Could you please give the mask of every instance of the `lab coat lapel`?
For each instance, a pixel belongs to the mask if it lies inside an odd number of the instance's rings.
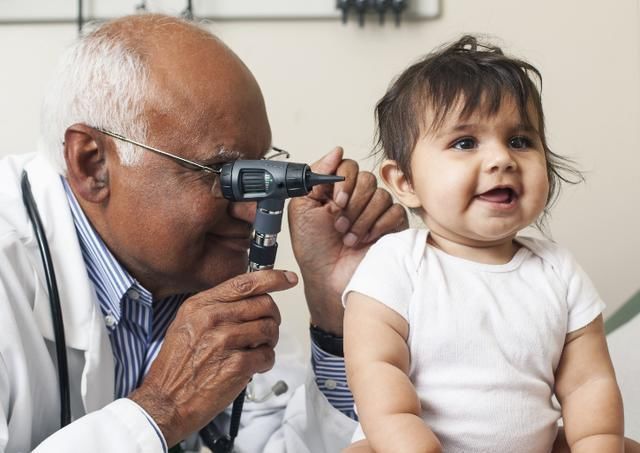
[[[83,405],[87,413],[98,409],[114,400],[114,365],[112,349],[94,288],[89,279],[65,192],[60,177],[43,157],[37,156],[25,167],[29,175],[33,194],[39,209],[41,218],[49,244],[57,281],[62,309],[66,344],[68,348],[84,351],[84,366],[81,377],[80,386]],[[41,286],[40,291],[36,290],[34,312],[43,336],[54,342],[51,314],[46,286]],[[39,253],[34,242],[35,253],[40,260]],[[42,265],[34,267],[42,272]],[[45,282],[43,273],[39,282]]]
[[[89,348],[90,334],[88,328],[91,324],[93,312],[97,307],[95,300],[95,291],[90,284],[69,206],[60,177],[43,157],[37,156],[26,165],[32,191],[49,245],[59,292],[67,347],[84,350]],[[41,297],[36,298],[34,309],[42,333],[48,340],[54,340],[49,301],[43,267],[35,238],[27,244],[34,249],[34,265],[39,274],[42,291]]]
[[[112,349],[106,328],[103,321],[102,313],[98,310],[94,310],[90,330],[89,346],[85,353],[85,366],[83,372],[81,384],[81,389],[85,411],[90,412],[99,409],[114,400],[114,362]]]

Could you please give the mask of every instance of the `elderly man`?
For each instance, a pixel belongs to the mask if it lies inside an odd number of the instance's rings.
[[[290,288],[298,282],[295,273],[271,270],[245,274],[255,204],[229,202],[222,197],[217,178],[197,165],[212,167],[234,159],[261,159],[271,147],[271,133],[261,92],[251,73],[231,50],[208,32],[184,21],[158,15],[141,15],[108,22],[83,38],[65,56],[43,108],[44,153],[7,157],[0,164],[0,451],[160,452],[184,440],[214,419],[221,435],[229,428],[226,409],[256,373],[269,373],[301,386],[262,404],[248,402],[236,446],[242,451],[335,451],[348,442],[353,426],[345,413],[350,409],[348,391],[340,386],[341,291],[370,243],[385,233],[406,227],[406,215],[376,183],[374,177],[334,150],[315,164],[314,171],[345,176],[345,181],[331,186],[319,186],[307,197],[291,201],[288,214],[294,252],[300,266],[312,323],[315,375],[300,377],[297,364],[276,362],[274,348],[278,340],[280,315],[269,293]],[[20,188],[23,169],[27,174],[48,242],[60,296],[66,346],[57,352],[45,273],[35,234],[21,201],[27,187]],[[69,378],[70,423],[60,430],[62,394],[57,361],[66,352]],[[319,390],[315,383],[321,371],[337,374],[337,388]],[[255,386],[269,388],[260,375],[255,376]]]

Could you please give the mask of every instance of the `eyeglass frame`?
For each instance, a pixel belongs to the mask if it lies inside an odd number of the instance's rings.
[[[128,138],[122,135],[103,128],[92,126],[95,130],[113,138],[117,139],[155,153],[159,155],[173,160],[177,162],[182,166],[193,171],[202,171],[206,173],[220,175],[221,173],[221,168],[217,168],[218,165],[221,167],[223,164],[217,164],[216,167],[208,165],[205,165],[159,149]],[[273,146],[269,149],[276,152],[274,155],[263,157],[262,160],[270,160],[284,155],[287,160],[290,156],[290,153],[278,147]]]

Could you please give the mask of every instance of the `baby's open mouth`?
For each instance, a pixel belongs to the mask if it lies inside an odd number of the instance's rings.
[[[496,188],[483,193],[478,195],[477,197],[482,200],[494,203],[500,203],[509,204],[517,199],[517,194],[513,189],[509,188]]]

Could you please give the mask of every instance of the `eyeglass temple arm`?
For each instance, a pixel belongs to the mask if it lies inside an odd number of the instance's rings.
[[[161,150],[125,137],[121,135],[101,128],[95,127],[95,129],[104,134],[120,140],[143,148],[158,154],[178,161],[187,166],[196,168],[203,171],[210,173],[220,174],[221,170],[203,165],[198,163],[181,157]]]
[[[290,153],[280,148],[274,147],[272,145],[272,150],[276,151],[276,153],[270,156],[264,158],[267,160],[275,159],[276,158],[283,155],[288,159],[290,158]]]

